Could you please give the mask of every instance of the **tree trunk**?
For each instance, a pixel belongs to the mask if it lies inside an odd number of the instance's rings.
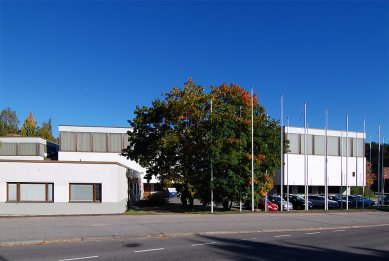
[[[222,204],[224,212],[225,211],[227,211],[229,206],[229,200],[223,200]]]

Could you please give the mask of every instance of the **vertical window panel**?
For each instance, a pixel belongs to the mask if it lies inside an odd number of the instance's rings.
[[[288,133],[286,138],[289,140],[289,153],[295,154],[299,154],[300,152],[299,148],[300,146],[299,135],[297,134],[292,133]]]
[[[106,152],[107,148],[107,144],[106,134],[104,133],[93,133],[93,151],[96,152]]]
[[[78,133],[77,142],[77,151],[88,152],[92,151],[91,150],[91,138],[90,133]]]
[[[327,141],[328,147],[328,155],[331,156],[338,156],[340,155],[339,148],[340,150],[339,143],[339,138],[337,137],[332,137],[330,136],[326,138],[328,138],[328,143]]]
[[[20,143],[18,149],[18,155],[23,156],[33,156],[37,155],[37,144],[35,143]]]
[[[66,151],[76,151],[76,133],[66,132],[61,132],[61,138],[60,143],[61,141],[60,147],[61,145],[61,150]]]
[[[17,201],[17,184],[11,183],[9,183],[8,186],[8,201]]]
[[[122,148],[122,145],[121,134],[109,134],[109,148],[110,152],[121,152]]]
[[[17,144],[15,143],[2,143],[0,147],[0,155],[5,156],[15,156],[17,151],[17,147],[16,149]]]
[[[315,135],[314,138],[314,155],[325,155],[325,137],[323,136]]]
[[[308,134],[306,135],[307,145],[307,153],[308,155],[312,155],[313,153],[313,136]],[[305,149],[304,142],[304,135],[302,134],[300,135],[301,141],[301,154],[304,154]]]

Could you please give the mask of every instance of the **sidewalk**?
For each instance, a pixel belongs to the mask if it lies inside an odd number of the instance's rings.
[[[110,239],[114,238],[180,236],[184,235],[197,234],[251,232],[258,232],[323,229],[346,228],[354,228],[360,226],[389,226],[389,212],[367,211],[369,212],[345,212],[323,213],[267,213],[200,215],[177,214],[145,215],[117,215],[95,216],[71,216],[49,217],[18,217],[0,218],[0,245],[44,243],[59,241],[74,241]]]

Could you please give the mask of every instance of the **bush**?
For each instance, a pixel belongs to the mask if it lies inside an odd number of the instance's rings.
[[[166,195],[166,193],[158,192],[150,195],[145,199],[139,201],[136,205],[140,207],[157,206],[163,206],[168,204],[168,199]]]

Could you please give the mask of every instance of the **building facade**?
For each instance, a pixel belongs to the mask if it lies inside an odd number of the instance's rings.
[[[346,188],[350,194],[350,187],[360,187],[366,185],[366,160],[364,156],[365,133],[357,132],[350,132],[331,130],[327,130],[327,166],[325,166],[325,130],[309,128],[304,136],[304,128],[298,127],[284,127],[285,138],[289,143],[289,149],[284,154],[284,165],[283,174],[284,193],[286,193],[288,185],[290,193],[304,193],[306,182],[311,194],[323,194],[325,183],[325,170],[327,167],[327,174],[328,192],[331,194],[346,193]],[[276,192],[280,192],[281,176],[280,170],[274,178]],[[304,144],[305,139],[307,144]],[[307,180],[305,174],[307,173]]]
[[[123,213],[129,205],[134,203],[144,196],[144,186],[149,187],[156,179],[148,183],[144,178],[146,170],[136,163],[120,155],[122,149],[126,147],[128,142],[127,132],[130,128],[115,127],[75,126],[59,125],[60,144],[52,143],[38,137],[0,137],[0,215],[56,215],[79,214],[106,214]]]

